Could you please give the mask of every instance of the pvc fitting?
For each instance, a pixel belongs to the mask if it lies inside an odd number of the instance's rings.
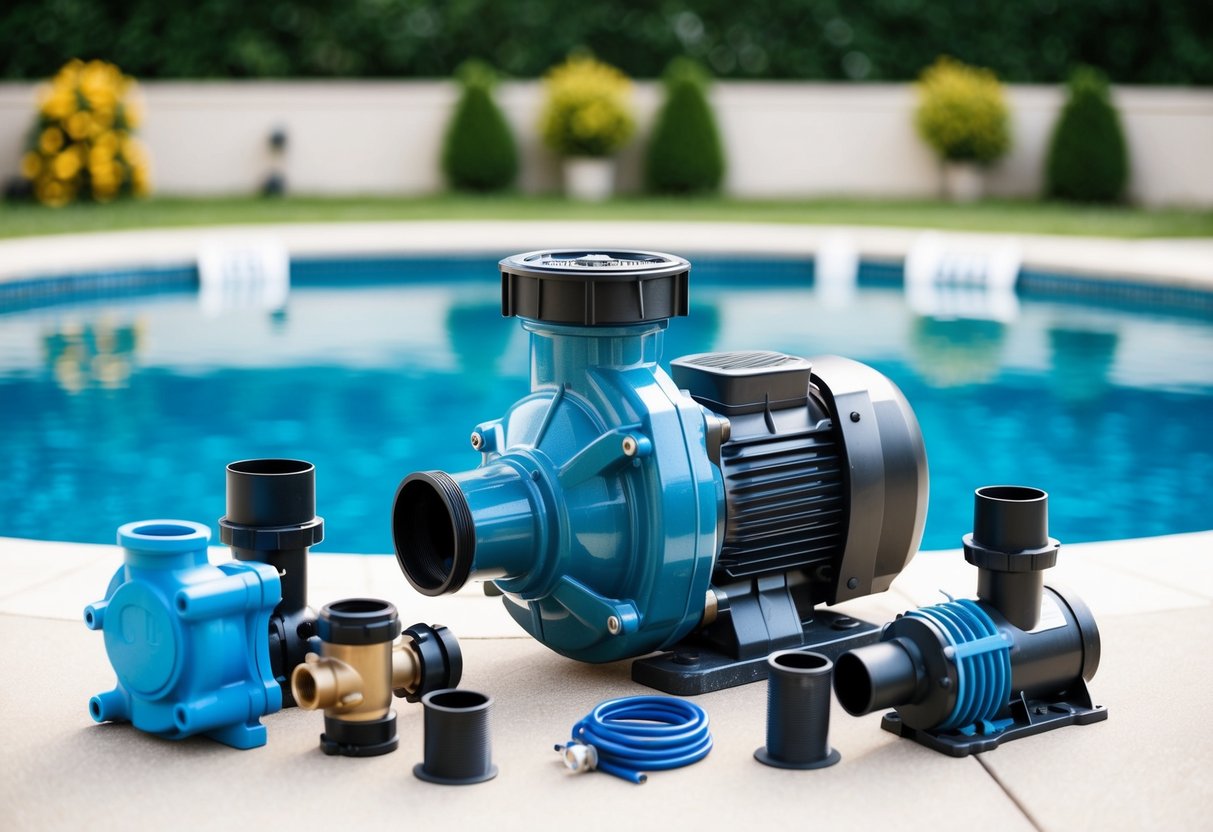
[[[1024,631],[1034,629],[1040,618],[1043,587],[1043,570],[1055,565],[1060,544],[1048,536],[1048,494],[1042,490],[1033,487],[998,485],[976,489],[973,532],[963,537],[965,560],[978,568],[978,597],[999,611],[1011,624]]]
[[[814,769],[832,766],[840,760],[840,753],[829,746],[828,740],[832,663],[825,655],[799,650],[786,650],[771,654],[768,658],[769,673],[768,682],[767,745],[754,752],[755,758],[764,765],[790,769]]]
[[[230,464],[226,468],[226,515],[219,520],[221,542],[230,546],[236,560],[263,562],[275,568],[281,577],[282,599],[273,612],[270,623],[270,656],[274,674],[282,688],[285,708],[294,705],[290,681],[293,670],[315,646],[308,643],[313,638],[316,615],[307,605],[307,559],[309,548],[323,540],[323,519],[315,514],[315,469],[311,463],[299,459],[244,459]]]
[[[413,774],[421,780],[444,785],[467,785],[487,781],[497,776],[498,768],[492,763],[489,721],[492,699],[484,694],[466,690],[445,689],[429,692],[421,699],[424,709],[424,761],[414,767]]]

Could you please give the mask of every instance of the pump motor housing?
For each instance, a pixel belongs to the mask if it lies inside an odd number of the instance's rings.
[[[406,476],[396,495],[392,519],[397,558],[409,583],[428,596],[457,591],[470,577],[494,582],[504,594],[505,607],[524,629],[556,651],[578,660],[602,662],[671,650],[634,664],[635,679],[669,692],[691,694],[766,677],[766,656],[774,650],[809,645],[830,655],[877,638],[876,627],[816,607],[886,590],[918,548],[925,518],[928,475],[922,436],[911,408],[893,383],[871,367],[835,355],[807,359],[772,351],[705,353],[674,359],[669,374],[658,364],[668,318],[688,314],[688,261],[657,252],[584,249],[530,252],[501,260],[502,315],[519,317],[531,337],[531,391],[501,418],[476,424],[471,440],[481,466],[461,473],[422,471]]]

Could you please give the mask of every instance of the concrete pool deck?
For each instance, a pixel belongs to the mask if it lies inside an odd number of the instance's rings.
[[[627,663],[590,667],[561,658],[524,635],[495,600],[473,587],[446,598],[425,598],[408,587],[392,557],[313,554],[309,567],[312,604],[359,595],[382,597],[398,605],[403,620],[446,623],[459,636],[465,655],[464,686],[493,696],[492,741],[499,778],[465,790],[424,784],[409,773],[421,755],[421,708],[397,701],[401,749],[382,758],[326,758],[317,747],[321,715],[292,709],[267,716],[268,746],[242,753],[198,737],[176,743],[142,734],[128,725],[94,725],[87,711],[87,698],[114,685],[100,634],[85,629],[80,611],[100,596],[123,556],[112,546],[0,539],[0,661],[7,671],[0,698],[7,733],[0,756],[0,812],[5,830],[182,828],[226,830],[251,823],[306,823],[312,828],[370,829],[396,825],[419,829],[514,828],[569,824],[579,828],[666,829],[691,825],[727,829],[761,825],[942,830],[1207,829],[1213,806],[1213,730],[1205,717],[1213,682],[1213,531],[1140,540],[1064,545],[1058,565],[1045,579],[1074,590],[1091,606],[1102,634],[1102,662],[1090,688],[1109,720],[1020,740],[976,757],[952,759],[881,731],[877,713],[856,720],[833,704],[830,739],[843,761],[828,770],[801,772],[768,769],[751,758],[764,742],[766,685],[759,683],[696,697],[711,718],[716,747],[705,760],[689,768],[655,774],[641,787],[601,774],[569,775],[550,749],[595,702],[648,690],[631,682]],[[970,595],[976,574],[957,551],[920,553],[887,592],[838,607],[878,622],[914,606],[940,601],[939,589]],[[227,559],[226,550],[214,549],[211,561]]]
[[[834,703],[830,739],[843,756],[840,765],[817,772],[780,771],[756,764],[751,753],[764,743],[766,684],[760,683],[697,698],[711,717],[716,746],[708,758],[690,768],[656,774],[642,787],[597,773],[578,778],[565,772],[550,748],[599,700],[647,691],[630,681],[627,663],[591,667],[564,660],[524,635],[494,600],[472,589],[438,600],[413,593],[392,558],[315,553],[309,566],[312,606],[368,593],[397,603],[403,620],[447,623],[461,640],[465,655],[464,686],[493,696],[492,737],[499,778],[467,790],[430,786],[410,775],[421,754],[421,707],[398,702],[401,749],[384,757],[360,760],[324,757],[317,748],[321,715],[294,710],[269,715],[269,745],[241,753],[199,737],[175,743],[144,735],[127,725],[95,725],[87,713],[87,699],[115,683],[100,635],[84,628],[81,609],[101,596],[123,556],[117,547],[0,538],[0,659],[5,670],[0,701],[7,736],[0,746],[0,830],[231,828],[262,823],[419,830],[569,826],[584,829],[743,828],[749,826],[956,830],[1209,829],[1213,808],[1213,730],[1205,716],[1213,684],[1213,531],[1140,540],[1068,545],[1046,580],[1067,586],[1089,603],[1102,633],[1102,662],[1091,692],[1110,711],[1108,721],[1023,739],[977,757],[950,759],[880,730],[878,714],[852,719]],[[604,245],[705,253],[812,255],[830,238],[848,236],[861,258],[902,259],[922,230],[747,224],[443,222],[302,225],[117,232],[0,241],[0,281],[97,270],[191,265],[204,242],[278,239],[296,256],[512,252],[547,246]],[[1213,291],[1213,240],[1134,240],[1016,235],[1026,267]],[[969,596],[976,573],[953,551],[920,553],[886,593],[839,606],[849,613],[877,622],[940,598],[939,590]],[[1004,235],[945,232],[950,245],[980,250],[1006,243]]]

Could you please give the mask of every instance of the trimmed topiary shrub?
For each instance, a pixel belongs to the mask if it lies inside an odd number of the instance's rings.
[[[1069,81],[1069,97],[1054,129],[1046,162],[1046,191],[1049,196],[1078,201],[1115,201],[1121,198],[1128,178],[1129,167],[1125,140],[1118,114],[1110,99],[1106,77],[1092,67],[1080,67],[1073,72]]]
[[[563,63],[549,70],[544,77],[545,100],[539,124],[541,136],[549,148],[563,157],[605,157],[613,155],[625,145],[635,131],[635,122],[632,112],[630,79],[616,68],[597,60],[586,54],[573,54]]]
[[[679,58],[671,62],[664,75],[666,99],[657,117],[646,155],[645,178],[647,188],[652,191],[666,193],[692,193],[718,190],[723,177],[725,162],[719,131],[706,95],[709,76],[699,65],[688,59]]]
[[[443,173],[452,189],[482,192],[500,190],[510,187],[517,176],[518,164],[516,144],[510,128],[491,95],[497,77],[491,67],[481,62],[471,61],[462,66],[457,74],[462,84],[462,94],[454,112],[445,137],[441,162]]]

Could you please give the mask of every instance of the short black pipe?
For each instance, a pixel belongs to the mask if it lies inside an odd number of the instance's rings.
[[[916,663],[914,656],[917,651],[910,642],[900,639],[876,643],[864,649],[845,653],[837,660],[835,676],[835,693],[844,710],[854,716],[894,707],[914,700],[921,680],[921,659]]]
[[[826,767],[838,763],[840,754],[829,746],[828,737],[833,664],[827,657],[817,653],[790,650],[774,653],[769,657],[767,729],[767,745],[755,751],[755,758],[764,764],[780,768],[811,769]]]
[[[499,771],[492,761],[489,721],[492,700],[487,695],[467,690],[448,689],[430,692],[421,699],[424,709],[424,761],[414,767],[414,775],[420,779],[444,785],[464,785],[478,783],[494,778]]]
[[[289,681],[293,668],[305,659],[316,616],[307,605],[307,560],[309,548],[323,540],[323,519],[315,515],[315,468],[310,462],[288,459],[250,459],[229,463],[226,473],[226,515],[219,520],[221,541],[232,548],[236,560],[262,562],[274,567],[280,574],[282,597],[270,620],[270,648],[272,669],[283,691],[284,708],[295,705]]]
[[[1048,498],[1046,492],[1033,487],[1000,485],[978,488],[975,494],[973,540],[986,548],[1008,552],[1016,552],[1048,546]]]
[[[1015,572],[998,571],[983,568],[978,573],[977,596],[1003,615],[1006,619],[1021,629],[1030,630],[1038,624],[1043,595],[1043,571]]]
[[[269,458],[242,460],[227,465],[227,493],[226,507],[228,520],[236,525],[265,527],[284,526],[309,522],[315,516],[315,470],[312,464],[302,460]]]

